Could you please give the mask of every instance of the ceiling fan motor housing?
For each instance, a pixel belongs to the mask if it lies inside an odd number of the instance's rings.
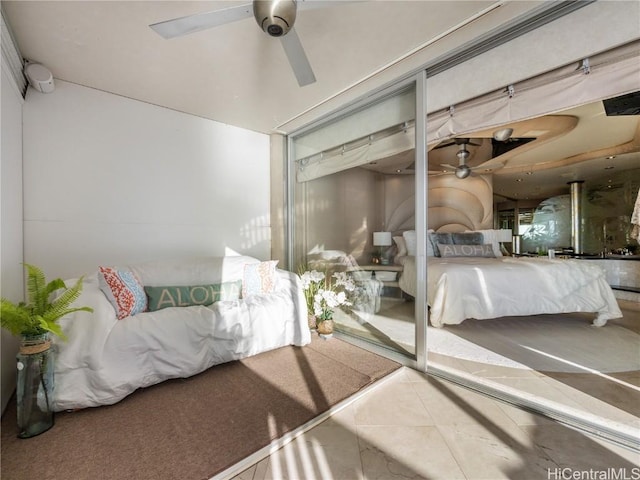
[[[460,165],[460,166],[456,168],[455,173],[456,177],[460,179],[464,179],[471,175],[471,169],[469,166],[465,165]]]
[[[295,21],[297,8],[295,0],[255,0],[253,3],[254,15],[258,24],[265,32],[274,37],[279,37],[285,35],[292,28]]]

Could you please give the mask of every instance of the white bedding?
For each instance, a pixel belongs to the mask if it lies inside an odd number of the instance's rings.
[[[486,319],[499,317],[578,312],[592,312],[596,314],[593,324],[602,327],[609,319],[618,318],[622,315],[612,291],[605,278],[604,270],[594,264],[579,260],[504,257],[496,258],[462,257],[428,257],[427,276],[427,301],[430,307],[430,322],[432,326],[441,327],[446,324],[461,324],[466,318]],[[400,288],[410,295],[416,297],[416,276],[415,257],[407,256],[402,259],[404,269],[399,284]]]
[[[254,295],[242,300],[222,301],[206,306],[175,307],[134,315],[121,320],[116,319],[115,310],[99,288],[97,272],[85,278],[83,291],[76,304],[93,306],[95,313],[78,312],[62,319],[60,323],[68,338],[67,343],[55,338],[56,349],[54,407],[56,411],[113,404],[139,388],[146,387],[168,379],[189,377],[217,364],[246,357],[268,350],[288,345],[302,346],[310,342],[305,303],[298,277],[290,272],[277,269],[278,279],[276,290],[271,293]],[[156,277],[156,285],[183,285],[194,280],[194,266],[180,267],[167,272],[150,267],[139,270],[140,277]],[[226,265],[217,268],[216,278],[207,278],[208,270],[200,265],[202,272],[195,272],[201,282],[219,281],[222,274],[227,281],[241,277],[242,261],[258,261],[247,257],[224,257]]]

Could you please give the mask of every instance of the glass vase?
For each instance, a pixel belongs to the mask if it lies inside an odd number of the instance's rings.
[[[48,332],[47,334],[23,336],[19,352],[17,356],[17,385],[16,389],[17,403],[17,422],[19,438],[29,438],[40,434],[51,428],[54,424],[53,399],[54,375],[54,357]]]

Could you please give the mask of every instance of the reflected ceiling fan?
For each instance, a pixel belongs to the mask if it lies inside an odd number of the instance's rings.
[[[218,10],[191,15],[161,22],[150,25],[152,29],[162,36],[167,39],[189,34],[248,18],[253,16],[262,30],[272,37],[279,37],[300,87],[316,82],[315,76],[299,38],[294,28],[294,24],[298,8],[303,9],[316,8],[338,3],[345,4],[353,2],[332,2],[305,0],[255,0],[250,3]]]
[[[468,145],[481,146],[481,144],[471,142],[469,138],[456,138],[452,141],[435,147],[435,149],[443,148],[453,145],[458,145],[458,151],[456,155],[458,159],[458,165],[456,166],[449,164],[441,164],[441,166],[451,171],[449,172],[440,172],[443,173],[454,173],[457,178],[462,179],[469,177],[474,170],[483,170],[488,171],[503,167],[505,163],[486,163],[473,167],[468,166],[466,162],[470,156],[470,152],[467,148]]]

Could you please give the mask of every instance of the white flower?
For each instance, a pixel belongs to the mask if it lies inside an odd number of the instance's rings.
[[[351,277],[345,272],[339,272],[332,275],[333,282],[328,281],[325,273],[313,270],[303,272],[300,276],[302,285],[307,303],[308,310],[314,314],[321,321],[333,318],[334,309],[342,305],[351,306],[352,304],[348,299],[347,292],[353,292],[356,288],[355,283]]]
[[[314,270],[309,271],[305,272],[301,275],[301,280],[303,289],[307,290],[316,284],[324,282],[325,278],[325,274],[321,272]]]
[[[322,292],[322,297],[325,302],[329,308],[334,308],[338,306],[340,306],[339,305],[338,297],[335,292],[328,290]]]

